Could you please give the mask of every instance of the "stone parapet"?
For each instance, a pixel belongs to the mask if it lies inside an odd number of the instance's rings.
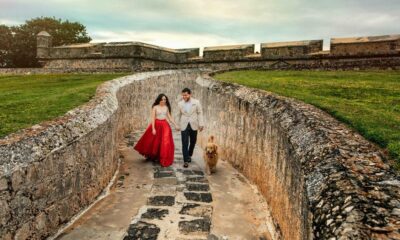
[[[254,54],[254,48],[255,48],[254,44],[247,44],[245,45],[235,45],[221,46],[209,47],[205,47],[203,53],[203,57],[205,61],[213,61],[217,62],[222,61],[228,61],[245,59],[247,57],[246,56]]]
[[[331,50],[323,50],[323,40],[313,40],[286,42],[262,43],[260,47],[260,53],[255,52],[255,45],[251,44],[205,47],[201,57],[199,48],[177,49],[172,49],[139,42],[85,43],[51,47],[51,36],[45,32],[41,32],[37,37],[38,44],[37,49],[38,59],[44,68],[83,69],[114,69],[118,71],[125,69],[133,71],[142,71],[186,68],[190,66],[213,65],[228,64],[233,66],[244,63],[248,66],[258,65],[272,61],[279,61],[273,65],[279,69],[287,69],[288,62],[293,60],[302,62],[296,66],[305,66],[308,70],[311,62],[315,69],[342,69],[339,65],[330,63],[343,62],[351,63],[351,68],[346,65],[346,69],[356,68],[362,69],[367,68],[383,68],[381,62],[393,62],[393,59],[400,57],[400,35],[375,36],[354,38],[331,38]],[[395,68],[399,65],[389,65],[388,68]],[[267,63],[262,68],[269,68]],[[364,63],[367,58],[368,65]]]
[[[388,55],[400,55],[400,35],[386,35],[382,36],[365,37],[349,38],[331,38],[331,55],[336,56],[365,56]]]
[[[309,56],[313,54],[320,53],[323,49],[323,40],[310,40],[306,41],[285,42],[269,43],[261,43],[261,52],[262,58],[267,59],[293,58],[305,57]]]

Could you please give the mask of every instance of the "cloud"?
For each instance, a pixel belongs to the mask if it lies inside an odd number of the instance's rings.
[[[54,0],[50,1],[34,0],[0,0],[0,19],[8,25],[22,22],[27,19],[40,16],[53,16],[80,22],[86,26],[89,33],[95,41],[132,40],[147,42],[154,44],[158,43],[167,47],[205,46],[236,43],[253,43],[315,39],[324,39],[327,47],[330,37],[362,36],[400,33],[400,14],[400,0],[339,0],[333,1],[319,0],[200,0],[115,0],[111,2],[107,0]]]

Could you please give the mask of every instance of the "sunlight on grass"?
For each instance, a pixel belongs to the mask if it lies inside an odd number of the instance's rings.
[[[0,75],[0,138],[20,129],[26,128],[46,120],[50,120],[64,114],[68,111],[88,101],[94,96],[97,86],[103,82],[109,80],[122,76],[127,74],[56,74],[52,75]]]

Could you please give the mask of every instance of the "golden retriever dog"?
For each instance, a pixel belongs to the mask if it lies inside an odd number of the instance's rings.
[[[206,172],[209,176],[212,172],[215,172],[216,167],[218,160],[218,147],[215,143],[214,140],[214,136],[210,136],[204,150],[204,156],[203,156],[205,163],[206,168]]]

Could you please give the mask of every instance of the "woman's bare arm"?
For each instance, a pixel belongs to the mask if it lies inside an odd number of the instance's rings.
[[[153,135],[157,134],[156,133],[155,126],[156,112],[156,108],[155,105],[152,109],[151,113],[151,117],[152,131]]]
[[[176,129],[179,130],[179,126],[177,125],[169,111],[167,111],[167,116],[168,120],[174,124]]]

